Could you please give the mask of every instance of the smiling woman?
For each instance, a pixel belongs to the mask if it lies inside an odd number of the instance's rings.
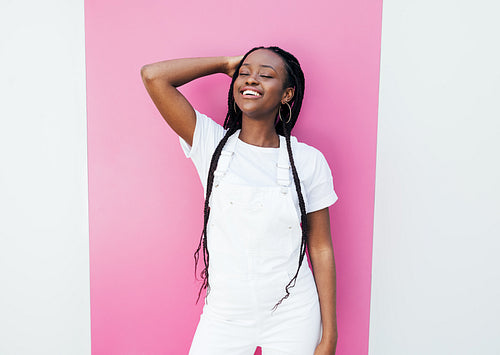
[[[334,354],[337,341],[335,275],[335,266],[330,230],[328,209],[337,199],[330,170],[322,153],[311,146],[300,142],[290,134],[298,118],[304,93],[304,76],[299,63],[293,55],[277,47],[256,47],[243,56],[174,59],[143,66],[141,73],[144,84],[154,103],[170,127],[179,135],[181,145],[187,157],[191,158],[196,167],[205,191],[204,224],[195,258],[196,267],[201,256],[203,262],[201,291],[207,289],[204,307],[189,354],[253,354],[257,346],[261,346],[264,355],[292,354],[303,355]],[[225,73],[232,78],[228,96],[228,110],[223,126],[196,110],[176,88],[198,78],[215,73]],[[313,273],[306,261],[306,248],[309,252]]]

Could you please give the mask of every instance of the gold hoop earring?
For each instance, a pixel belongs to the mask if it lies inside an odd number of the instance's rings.
[[[233,107],[236,114],[237,112],[237,108],[236,110],[237,107],[235,103],[235,101],[233,101]]]
[[[286,104],[288,106],[289,112],[289,116],[287,121],[286,122],[282,119],[281,114],[281,104],[278,112],[279,119],[283,122],[287,124],[289,123],[292,115],[291,108],[291,107],[288,103],[288,102],[283,103]]]

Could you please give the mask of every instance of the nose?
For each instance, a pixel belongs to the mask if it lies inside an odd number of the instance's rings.
[[[258,83],[258,81],[256,77],[256,74],[251,74],[246,77],[246,84],[254,84]]]

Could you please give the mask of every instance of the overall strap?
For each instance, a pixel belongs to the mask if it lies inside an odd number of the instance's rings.
[[[287,193],[287,188],[290,184],[290,165],[288,153],[287,149],[287,145],[285,137],[280,135],[280,144],[278,160],[277,167],[277,181],[280,186],[283,193]]]
[[[225,174],[228,169],[230,163],[234,152],[237,141],[240,132],[240,128],[230,136],[228,140],[224,146],[218,161],[217,167],[214,173],[214,186],[217,186],[222,178]]]

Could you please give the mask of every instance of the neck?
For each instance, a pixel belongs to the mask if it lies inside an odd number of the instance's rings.
[[[275,148],[279,147],[279,137],[275,129],[273,120],[256,120],[247,118],[243,114],[242,121],[242,126],[241,131],[239,135],[239,139],[249,144],[262,147],[270,147]]]

